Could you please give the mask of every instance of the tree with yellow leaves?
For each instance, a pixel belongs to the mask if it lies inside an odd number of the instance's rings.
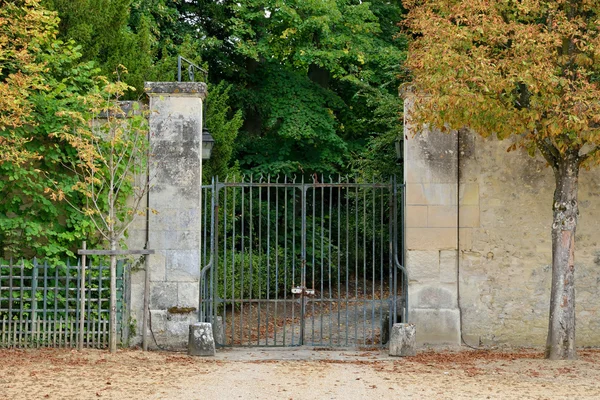
[[[430,124],[443,130],[468,127],[482,136],[495,136],[499,139],[514,138],[514,143],[509,149],[526,148],[532,157],[538,150],[555,172],[556,184],[553,202],[552,243],[552,282],[546,356],[552,359],[570,359],[576,357],[575,338],[575,235],[579,213],[577,197],[579,170],[597,165],[600,160],[600,2],[595,0],[411,0],[404,3],[410,10],[405,25],[414,37],[410,48],[408,65],[412,73],[414,89],[417,93],[413,123]]]

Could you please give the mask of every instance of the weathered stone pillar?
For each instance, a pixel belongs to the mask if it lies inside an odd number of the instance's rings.
[[[444,133],[420,128],[416,134],[409,123],[405,120],[404,170],[406,189],[405,261],[409,280],[408,306],[409,310],[408,322],[416,324],[418,332],[416,339],[418,345],[430,344],[435,345],[460,345],[460,317],[457,301],[458,207],[459,202],[458,171],[458,132]],[[405,101],[405,113],[409,114],[412,102],[409,96]]]
[[[199,254],[201,237],[200,228],[202,104],[207,93],[206,84],[197,82],[146,82],[145,89],[150,98],[150,114],[149,118],[151,154],[150,167],[149,216],[148,221],[149,247],[157,252],[150,259],[150,299],[149,304],[152,330],[159,345],[166,348],[187,349],[190,325],[198,321],[200,259]]]

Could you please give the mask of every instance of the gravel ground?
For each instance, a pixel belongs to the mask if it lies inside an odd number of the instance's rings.
[[[0,399],[267,399],[514,399],[600,399],[600,350],[579,350],[579,360],[554,362],[544,360],[540,352],[527,350],[497,351],[422,352],[411,358],[391,358],[379,351],[323,351],[301,348],[282,350],[248,349],[220,351],[215,358],[193,358],[181,353],[149,352],[122,350],[114,355],[98,350],[77,351],[65,349],[0,350]]]

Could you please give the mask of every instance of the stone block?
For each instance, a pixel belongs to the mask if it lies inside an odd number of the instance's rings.
[[[407,183],[405,187],[405,192],[406,196],[405,198],[407,206],[412,205],[426,205],[428,204],[423,191],[423,185],[419,183],[420,184],[415,184]]]
[[[417,228],[405,227],[405,241],[407,250],[430,250],[455,249],[457,246],[458,233],[456,228]]]
[[[424,309],[452,309],[457,307],[457,300],[456,285],[438,283],[437,285],[431,284],[413,284],[409,286],[409,296],[410,302],[409,306]]]
[[[216,352],[215,347],[215,340],[214,340],[212,327],[210,323],[201,322],[189,325],[188,354],[194,356],[214,356]]]
[[[452,284],[457,282],[458,251],[454,250],[441,250],[440,253],[440,282]]]
[[[160,347],[169,350],[185,350],[188,348],[189,330],[189,326],[197,322],[197,313],[172,314],[165,310],[150,309],[150,313],[151,327],[157,342]],[[148,342],[154,347],[153,339]]]
[[[479,184],[475,183],[471,183],[467,184],[460,184],[460,195],[459,199],[460,201],[460,205],[465,205],[465,206],[469,205],[478,206],[479,204]]]
[[[165,310],[170,307],[176,306],[178,299],[177,289],[178,289],[177,283],[173,282],[152,282],[150,290],[150,309],[158,309]]]
[[[458,212],[457,207],[453,205],[447,206],[428,206],[428,227],[456,227],[458,223]]]
[[[405,176],[405,182],[409,184],[416,183],[420,183],[424,181],[426,177],[423,176],[427,173],[425,168],[415,165],[410,168],[406,168],[405,171],[404,178]]]
[[[473,247],[473,233],[474,233],[472,228],[459,228],[459,250],[466,251],[470,251]]]
[[[419,334],[416,338],[417,346],[428,345],[445,345],[460,346],[460,315],[458,309],[431,309],[411,308],[409,312],[409,321],[419,327]]]
[[[407,206],[405,209],[405,225],[408,227],[422,227],[424,228],[428,226],[428,206]]]
[[[200,226],[200,221],[198,213],[198,202],[192,203],[183,205],[183,209],[179,211],[177,217],[178,229],[184,231],[198,231]],[[210,223],[210,217],[207,218],[207,223]],[[210,206],[206,209],[209,210]]]
[[[198,254],[198,250],[166,250],[167,257],[166,274],[167,281],[188,282],[194,282],[199,280],[200,268]]]
[[[151,194],[151,198],[155,202],[149,206],[157,209],[158,213],[150,216],[150,223],[149,228],[151,233],[162,231],[170,231],[178,229],[178,223],[177,214],[179,210],[171,207],[170,203],[168,208],[163,202],[158,200],[158,197],[163,197],[162,193]],[[155,246],[151,239],[150,244],[155,250],[163,248]]]
[[[467,227],[476,228],[480,226],[480,210],[479,206],[461,206],[459,210],[459,221],[460,227]]]
[[[150,279],[151,282],[162,282],[166,280],[166,258],[164,250],[156,250],[155,254],[149,256],[148,265],[149,265]]]
[[[393,324],[390,336],[389,347],[389,356],[416,356],[416,328],[414,324],[408,323]]]
[[[177,306],[187,308],[192,307],[197,310],[199,307],[199,282],[197,281],[195,282],[178,282],[178,297]]]
[[[419,251],[411,250],[406,252],[406,264],[409,281],[423,282],[432,281],[438,281],[440,273],[439,256],[439,251],[435,250],[427,251]]]
[[[456,205],[458,200],[457,195],[457,185],[454,183],[439,183],[431,184],[423,183],[423,194],[428,205]]]
[[[207,85],[202,82],[144,82],[144,91],[150,96],[152,100],[159,100],[165,103],[165,97],[196,97],[202,99],[206,97],[207,93]],[[168,100],[175,101],[170,99]]]
[[[181,230],[173,230],[169,231],[163,230],[151,231],[149,235],[150,241],[155,247],[157,249],[165,249],[172,250],[176,249],[187,250],[194,250],[199,248],[199,241],[197,227],[195,231]]]

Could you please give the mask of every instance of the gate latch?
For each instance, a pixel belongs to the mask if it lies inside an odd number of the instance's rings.
[[[300,294],[309,295],[313,295],[315,294],[315,290],[313,289],[308,289],[304,287],[298,286],[297,287],[293,287],[291,290],[293,294]]]

